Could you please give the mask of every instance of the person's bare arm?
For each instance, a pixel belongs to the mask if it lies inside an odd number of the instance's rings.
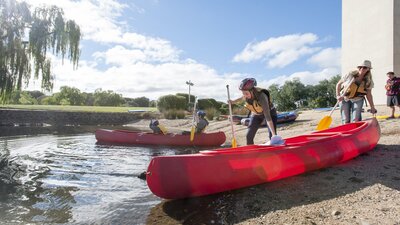
[[[340,94],[340,91],[342,87],[343,82],[344,81],[340,80],[339,81],[336,85],[336,97],[338,101],[342,101],[344,97]]]
[[[371,89],[367,89],[367,92],[366,97],[368,102],[370,106],[370,112],[373,114],[375,114],[377,111],[374,105],[372,93]]]
[[[276,135],[276,130],[272,120],[272,117],[270,111],[270,104],[268,98],[266,94],[262,93],[261,95],[260,93],[259,100],[261,105],[263,109],[263,113],[265,117],[267,124],[270,129],[272,133],[272,135]]]
[[[233,100],[230,100],[231,104],[236,104],[243,100],[243,97],[238,98]],[[228,102],[229,104],[229,101]]]

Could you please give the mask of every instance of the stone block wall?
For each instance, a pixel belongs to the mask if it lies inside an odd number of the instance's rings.
[[[4,109],[0,109],[0,125],[23,124],[49,124],[54,126],[77,125],[121,125],[129,123],[139,119],[143,118],[142,113],[112,113],[90,112],[75,112],[57,111],[35,110]]]

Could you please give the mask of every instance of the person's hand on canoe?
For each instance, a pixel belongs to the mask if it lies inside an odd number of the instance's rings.
[[[264,144],[265,145],[281,145],[285,144],[285,140],[284,139],[283,140],[281,136],[278,135],[274,135],[270,138],[272,139]]]
[[[370,113],[375,115],[377,112],[376,108],[375,107],[371,107],[368,111],[367,109],[368,113],[369,111]]]

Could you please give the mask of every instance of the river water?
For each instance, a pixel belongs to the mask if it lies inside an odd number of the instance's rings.
[[[126,224],[127,220],[131,224],[144,224],[151,208],[160,203],[161,199],[153,195],[148,188],[145,181],[138,178],[138,175],[145,171],[152,157],[158,155],[165,155],[191,153],[199,151],[192,148],[179,149],[175,148],[102,145],[96,143],[94,133],[83,133],[85,134],[62,135],[44,135],[0,137],[0,224],[56,224]]]

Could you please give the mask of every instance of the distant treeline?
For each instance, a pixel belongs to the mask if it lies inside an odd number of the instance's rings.
[[[157,101],[153,100],[150,101],[148,97],[130,98],[126,98],[121,95],[109,90],[105,91],[98,89],[93,93],[82,92],[78,89],[73,87],[64,86],[60,88],[60,92],[48,96],[39,91],[13,91],[11,99],[6,103],[10,104],[43,105],[63,105],[86,106],[117,106],[140,107],[157,107],[160,111],[173,110],[185,110],[193,107],[195,96],[190,95],[191,105],[189,105],[189,95],[182,93],[171,95],[160,96]],[[267,88],[270,92],[272,100],[279,111],[287,111],[302,108],[311,108],[328,107],[333,106],[336,102],[335,87],[341,76],[337,75],[332,78],[320,81],[317,85],[305,85],[298,79],[287,81],[281,86],[274,84]],[[222,113],[226,113],[228,108],[226,102],[220,102],[211,98],[206,99],[198,99],[198,109],[214,109]],[[239,104],[234,108],[239,111],[243,108],[243,104]]]

